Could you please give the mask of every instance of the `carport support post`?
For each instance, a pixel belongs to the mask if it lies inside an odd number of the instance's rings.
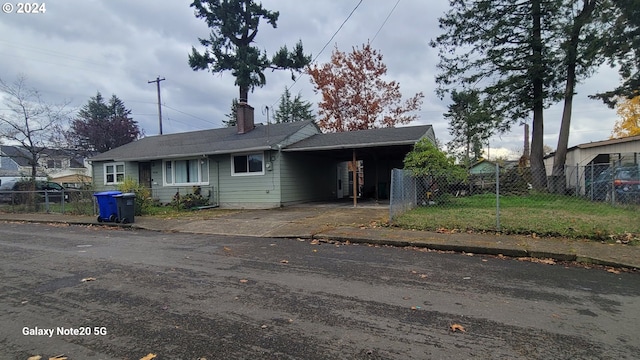
[[[356,156],[356,152],[354,148],[352,151],[352,159],[353,179],[352,184],[353,190],[353,206],[357,208],[357,169]]]

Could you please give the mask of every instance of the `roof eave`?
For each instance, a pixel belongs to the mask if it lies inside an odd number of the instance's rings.
[[[294,148],[283,148],[282,151],[287,152],[305,151],[320,150],[342,150],[346,149],[367,148],[375,147],[392,146],[414,145],[417,140],[408,140],[404,141],[382,142],[374,142],[358,144],[345,144],[335,145],[313,146]]]
[[[204,157],[212,155],[219,155],[250,152],[257,151],[262,151],[271,150],[274,148],[271,146],[266,145],[262,146],[248,148],[229,150],[220,150],[203,153],[189,153],[179,154],[161,155],[142,157],[116,157],[108,159],[90,159],[90,161],[104,162],[111,161],[150,161],[154,160],[175,159],[198,157]]]

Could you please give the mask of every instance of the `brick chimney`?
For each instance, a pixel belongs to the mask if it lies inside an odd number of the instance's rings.
[[[246,133],[254,129],[254,108],[249,105],[248,103],[244,102],[239,102],[237,106],[237,133],[242,134]]]

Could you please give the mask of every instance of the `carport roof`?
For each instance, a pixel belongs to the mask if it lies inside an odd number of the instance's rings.
[[[344,132],[317,134],[288,146],[281,150],[286,152],[305,151],[334,150],[366,148],[408,145],[412,145],[422,138],[427,137],[435,142],[435,138],[431,124],[430,125],[414,126],[392,128],[383,128]]]

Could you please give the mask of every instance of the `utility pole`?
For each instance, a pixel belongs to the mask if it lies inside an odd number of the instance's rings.
[[[156,83],[157,85],[157,91],[158,105],[159,125],[159,134],[161,135],[163,134],[162,125],[162,118],[161,105],[160,84],[161,81],[165,80],[165,78],[160,78],[159,76],[155,79],[157,80],[148,81],[148,83]]]

